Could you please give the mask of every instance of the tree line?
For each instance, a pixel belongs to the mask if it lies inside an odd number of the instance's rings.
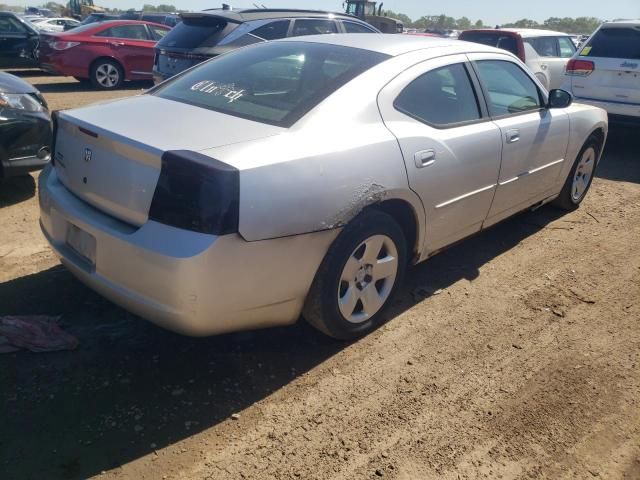
[[[405,28],[416,28],[420,30],[430,29],[441,30],[465,30],[475,28],[493,28],[497,25],[487,25],[480,19],[474,21],[464,16],[457,19],[443,14],[423,16],[414,21],[408,15],[401,13],[397,13],[387,9],[384,14],[389,17],[395,18],[403,22]],[[593,17],[563,18],[551,17],[541,23],[526,18],[510,23],[501,24],[500,27],[509,28],[531,28],[553,30],[569,33],[584,34],[589,34],[595,30],[603,20]]]

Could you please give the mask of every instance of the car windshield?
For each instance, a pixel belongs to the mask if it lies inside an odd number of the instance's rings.
[[[640,59],[640,27],[632,28],[615,27],[611,28],[604,27],[600,29],[587,45],[582,49],[580,55],[584,56],[606,58],[632,59],[636,60]]]
[[[324,99],[345,84],[368,69],[385,60],[389,56],[376,52],[327,44],[288,41],[261,44],[250,48],[238,50],[211,60],[152,91],[153,95],[272,125],[289,127]]]

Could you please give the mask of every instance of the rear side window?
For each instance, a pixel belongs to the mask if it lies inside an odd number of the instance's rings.
[[[342,21],[343,25],[345,29],[346,33],[375,33],[373,30],[361,24],[355,23],[356,22]]]
[[[95,34],[94,36],[139,40],[149,40],[145,25],[121,25],[108,28]]]
[[[191,49],[202,47],[214,47],[223,37],[227,26],[227,22],[220,19],[203,16],[192,18],[185,18],[179,23],[159,42],[158,46],[161,47]]]
[[[211,60],[186,73],[171,80],[152,93],[156,96],[209,109],[259,122],[285,127],[289,127],[324,99],[345,84],[368,69],[389,57],[381,53],[327,44],[300,42],[264,42],[251,48],[238,50]]]
[[[623,27],[605,28],[600,29],[589,42],[581,51],[580,56],[610,58],[631,59],[640,60],[640,28]]]
[[[251,34],[265,40],[273,40],[287,37],[290,21],[288,20],[280,20],[278,21],[270,22],[252,31]]]
[[[464,64],[454,64],[431,71],[421,76],[412,82],[403,90],[394,103],[395,108],[417,119],[436,126],[446,126],[476,120],[481,118],[478,102]]]
[[[323,34],[337,33],[337,27],[334,21],[330,20],[309,19],[295,20],[292,36],[299,36]]]
[[[534,81],[517,65],[511,62],[498,60],[484,60],[476,62],[479,77],[488,95],[488,104],[491,115],[497,117],[511,115],[541,109],[540,93]]]
[[[561,58],[569,58],[573,56],[576,50],[575,45],[571,39],[567,37],[558,37],[559,52]]]
[[[557,41],[555,37],[539,37],[537,38],[530,38],[523,40],[530,44],[541,57],[559,57]]]

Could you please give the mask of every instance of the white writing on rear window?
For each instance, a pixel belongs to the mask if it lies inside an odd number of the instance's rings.
[[[245,89],[237,90],[234,84],[222,84],[214,81],[206,80],[194,84],[191,88],[192,91],[196,91],[217,96],[223,96],[228,99],[228,103],[231,103],[244,96]]]

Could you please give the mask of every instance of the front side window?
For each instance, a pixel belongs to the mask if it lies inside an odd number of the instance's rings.
[[[487,100],[491,116],[497,117],[504,116],[541,109],[541,104],[540,94],[534,81],[516,64],[509,61],[497,60],[484,60],[476,62],[478,75],[488,96]]]
[[[353,22],[347,21],[342,22],[346,32],[347,33],[375,33],[373,30],[361,24],[360,24]]]
[[[95,34],[95,36],[104,37],[128,39],[139,40],[149,40],[146,29],[144,25],[121,25],[108,28]]]
[[[629,27],[604,27],[599,30],[586,46],[583,47],[580,54],[582,56],[606,58],[629,59],[640,60],[640,29]]]
[[[301,20],[296,20],[294,26],[292,36],[299,36],[325,34],[337,33],[337,27],[334,21],[330,20],[312,19],[303,19]]]
[[[456,64],[433,70],[419,77],[412,82],[403,90],[394,103],[395,108],[417,119],[436,126],[444,126],[477,120],[481,118],[478,102],[466,69],[463,64]]]
[[[280,20],[276,21],[270,22],[262,26],[257,28],[250,33],[264,40],[274,40],[286,37],[289,28],[290,20]]]
[[[539,37],[537,38],[533,38],[525,39],[525,42],[529,43],[541,57],[558,57],[557,42],[555,37]]]
[[[259,122],[285,127],[289,127],[333,92],[368,69],[389,57],[380,53],[352,48],[325,44],[300,42],[265,42],[246,49],[242,49],[223,55],[171,80],[151,93],[160,97],[209,109]]]
[[[567,37],[558,37],[557,39],[558,41],[560,57],[563,58],[571,58],[574,54],[576,50],[575,45],[571,39]]]

